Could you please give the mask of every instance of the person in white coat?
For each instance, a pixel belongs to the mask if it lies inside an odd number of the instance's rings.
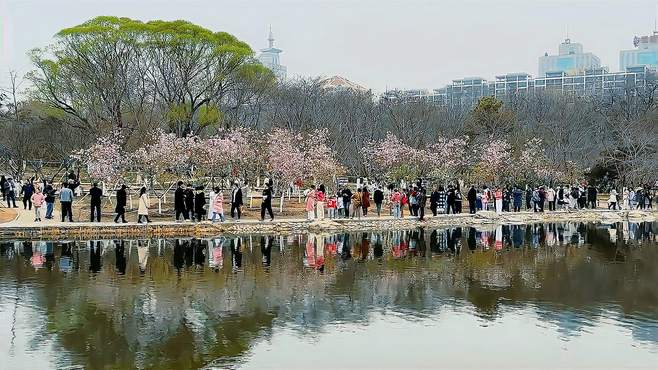
[[[143,217],[148,224],[150,221],[148,217],[148,209],[150,206],[150,200],[146,188],[142,187],[140,190],[140,194],[138,202],[139,202],[138,209],[138,223],[142,223],[142,219]]]

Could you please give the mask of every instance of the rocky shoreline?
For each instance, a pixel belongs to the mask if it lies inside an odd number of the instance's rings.
[[[394,219],[389,217],[376,218],[371,217],[354,220],[346,219],[313,221],[294,219],[283,219],[272,222],[259,222],[249,221],[237,223],[232,222],[222,223],[195,223],[156,222],[145,225],[104,223],[62,223],[51,225],[0,226],[0,239],[89,239],[122,238],[177,237],[211,237],[222,234],[277,234],[307,232],[333,232],[412,229],[419,227],[433,228],[467,226],[482,226],[504,224],[517,224],[563,222],[582,222],[613,223],[625,221],[637,222],[658,220],[658,211],[621,211],[585,210],[573,212],[556,212],[534,213],[529,212],[496,214],[492,212],[480,212],[475,215],[466,214],[430,216],[423,223],[415,218]]]

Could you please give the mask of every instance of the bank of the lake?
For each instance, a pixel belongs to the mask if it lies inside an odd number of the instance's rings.
[[[579,222],[612,223],[624,221],[644,222],[658,220],[658,211],[650,210],[617,211],[597,210],[582,210],[571,212],[560,211],[537,213],[530,212],[506,213],[498,215],[493,212],[479,212],[475,215],[461,214],[427,216],[425,221],[420,221],[415,217],[408,217],[401,219],[395,219],[389,216],[381,217],[364,217],[360,219],[328,219],[311,221],[302,219],[279,219],[261,222],[252,220],[237,222],[230,221],[222,223],[202,222],[198,223],[166,221],[143,224],[131,223],[119,224],[111,222],[94,223],[88,222],[63,223],[59,222],[42,223],[28,222],[11,222],[0,226],[0,239],[88,238],[160,237],[208,237],[221,234],[273,234],[303,232],[327,232],[383,230],[399,230],[424,227],[474,226],[483,225],[540,223],[555,222]]]

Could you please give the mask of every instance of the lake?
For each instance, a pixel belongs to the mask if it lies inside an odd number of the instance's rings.
[[[0,241],[0,369],[101,369],[420,368],[657,368],[658,352],[658,223],[622,223],[608,225],[575,223],[491,226],[331,234],[255,235],[228,235],[207,239]]]

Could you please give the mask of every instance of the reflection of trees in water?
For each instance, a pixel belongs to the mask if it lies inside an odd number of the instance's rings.
[[[229,238],[220,242],[193,239],[166,241],[165,246],[137,241],[93,242],[61,243],[52,255],[70,258],[75,269],[62,273],[61,262],[50,267],[60,273],[32,269],[28,260],[37,249],[30,243],[22,245],[3,268],[3,276],[29,286],[35,279],[43,287],[33,287],[36,306],[43,308],[48,320],[47,331],[53,334],[63,347],[91,369],[110,363],[138,364],[140,368],[176,368],[197,367],[219,358],[234,359],[248,351],[253,341],[267,333],[275,323],[313,332],[329,322],[363,322],[372,311],[391,310],[415,316],[440,313],[443,306],[461,306],[487,320],[500,316],[502,308],[532,304],[539,318],[557,326],[566,337],[576,334],[603,316],[610,316],[610,304],[637,339],[656,341],[655,327],[636,320],[638,313],[657,321],[658,293],[654,283],[658,280],[658,251],[654,245],[638,244],[639,240],[656,237],[650,231],[655,225],[634,227],[633,238],[623,236],[623,224],[608,227],[565,224],[511,225],[487,229],[455,228],[427,231],[421,230],[312,236],[309,250],[306,235],[283,247],[279,238]],[[312,250],[315,265],[321,255],[324,259],[323,268],[303,267]],[[1,247],[5,256],[9,256],[10,245]],[[222,254],[210,249],[223,248]]]

